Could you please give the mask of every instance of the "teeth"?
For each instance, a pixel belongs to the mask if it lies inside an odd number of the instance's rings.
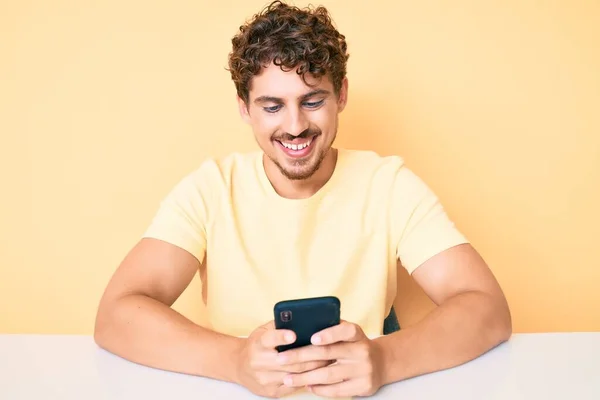
[[[287,148],[295,151],[304,149],[310,145],[311,141],[309,141],[307,142],[299,145],[295,144],[288,144],[290,143],[281,142],[283,146]]]

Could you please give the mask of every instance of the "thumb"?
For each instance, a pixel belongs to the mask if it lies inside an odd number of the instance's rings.
[[[273,320],[270,321],[258,327],[258,329],[267,330],[275,329],[275,325]]]

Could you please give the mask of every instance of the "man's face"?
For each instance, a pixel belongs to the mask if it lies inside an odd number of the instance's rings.
[[[336,136],[338,124],[338,115],[345,107],[347,96],[347,83],[345,79],[339,94],[335,94],[332,82],[327,76],[318,79],[307,75],[307,82],[314,86],[307,86],[295,70],[285,72],[279,67],[272,64],[253,78],[251,83],[248,104],[238,98],[241,115],[251,126],[258,144],[271,162],[276,165],[283,175],[291,180],[301,180],[310,178],[317,170],[330,149]]]

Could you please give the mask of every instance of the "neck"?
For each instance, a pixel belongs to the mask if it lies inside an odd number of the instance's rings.
[[[284,176],[276,165],[267,157],[263,156],[263,162],[267,177],[274,189],[280,196],[290,199],[303,199],[311,197],[321,189],[330,179],[335,169],[338,153],[337,149],[331,148],[326,155],[318,169],[310,178],[303,180],[291,180]]]

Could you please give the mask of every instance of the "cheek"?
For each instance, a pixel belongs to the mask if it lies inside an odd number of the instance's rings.
[[[335,121],[335,117],[330,110],[323,109],[318,112],[313,113],[311,117],[311,121],[312,125],[316,126],[321,129],[323,133],[327,133],[331,130],[333,126]]]
[[[278,125],[277,118],[258,117],[254,119],[252,124],[254,132],[259,136],[261,140],[270,140],[271,137],[277,130]]]

